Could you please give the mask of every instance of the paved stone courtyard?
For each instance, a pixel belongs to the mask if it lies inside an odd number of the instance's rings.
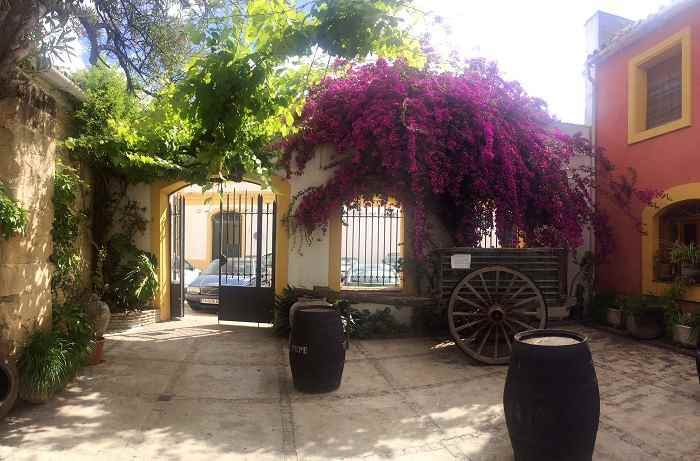
[[[39,406],[20,405],[0,428],[0,459],[13,460],[220,460],[321,460],[344,459],[383,460],[513,460],[501,403],[506,368],[476,366],[447,341],[424,338],[354,341],[350,347],[342,387],[334,394],[308,396],[296,392],[291,385],[285,340],[273,337],[270,330],[240,326],[218,325],[214,316],[191,316],[182,321],[163,323],[109,338],[105,363],[85,369],[66,391],[47,404]],[[575,327],[590,338],[602,395],[601,418],[595,460],[696,460],[700,455],[700,390],[692,358],[594,330]]]

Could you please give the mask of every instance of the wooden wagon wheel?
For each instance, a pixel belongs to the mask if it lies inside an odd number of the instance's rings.
[[[509,362],[513,335],[524,330],[547,328],[547,309],[541,292],[529,277],[518,271],[502,266],[489,266],[469,273],[455,287],[450,298],[448,309],[448,319],[450,331],[458,346],[467,354],[478,361],[490,364],[504,364]]]

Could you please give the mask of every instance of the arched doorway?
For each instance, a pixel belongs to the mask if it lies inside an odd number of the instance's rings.
[[[213,246],[214,234],[214,212],[208,224],[206,255],[214,260],[214,256],[223,249],[227,263],[229,258],[242,258],[255,256],[254,269],[250,272],[251,264],[244,265],[245,259],[239,259],[228,264],[222,264],[222,275],[231,279],[237,276],[237,271],[243,271],[253,286],[259,285],[268,289],[268,297],[282,292],[287,283],[288,251],[288,233],[282,221],[283,215],[289,204],[289,185],[285,178],[274,176],[269,187],[264,187],[267,198],[263,197],[262,211],[269,209],[269,216],[263,216],[262,224],[268,226],[268,231],[264,230],[258,234],[257,223],[258,197],[249,191],[234,195],[230,193],[225,193],[215,201],[220,216],[224,216],[223,223],[219,216],[219,234],[217,238],[219,242],[224,238],[224,245],[218,249]],[[161,183],[151,185],[151,251],[156,254],[159,262],[158,270],[160,285],[156,302],[162,320],[172,319],[171,306],[173,300],[177,301],[177,293],[173,293],[172,278],[173,267],[180,270],[181,266],[196,263],[188,260],[186,248],[182,250],[181,265],[173,256],[173,237],[178,237],[173,230],[169,209],[172,199],[183,195],[183,191],[191,184],[179,181],[167,184]],[[239,196],[241,205],[250,213],[247,220],[244,216],[236,218]],[[274,240],[263,240],[274,227],[275,231]],[[260,190],[260,182],[246,177],[245,183],[255,184]],[[183,209],[186,221],[190,209],[186,203]],[[240,230],[238,241],[235,236],[237,225]],[[181,231],[181,235],[186,238],[186,228]],[[274,278],[266,274],[274,272]],[[273,213],[273,203],[277,210]],[[260,240],[262,248],[256,243]],[[261,263],[258,269],[257,260]],[[251,277],[253,271],[257,274]]]

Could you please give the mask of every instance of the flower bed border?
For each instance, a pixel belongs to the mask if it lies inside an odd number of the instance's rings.
[[[152,324],[160,321],[160,311],[157,309],[149,309],[149,310],[112,313],[108,331],[108,333],[113,333],[126,331],[138,327]]]

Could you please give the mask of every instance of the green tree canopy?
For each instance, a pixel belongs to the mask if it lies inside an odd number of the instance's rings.
[[[123,70],[130,88],[154,88],[173,76],[196,48],[190,38],[196,31],[207,27],[210,19],[224,3],[220,0],[2,0],[0,4],[0,83],[29,57],[35,57],[39,67],[44,67],[49,62],[59,63],[72,54],[76,53],[78,40],[83,37],[90,47],[90,61],[93,65],[99,62],[116,62]]]
[[[285,0],[248,0],[243,8],[237,7],[213,17],[206,28],[198,28],[191,34],[193,45],[201,49],[185,67],[179,79],[166,85],[145,103],[128,92],[128,84],[118,73],[99,65],[77,79],[88,95],[88,100],[77,114],[80,125],[79,136],[66,142],[68,147],[81,156],[134,181],[146,181],[164,176],[177,177],[204,184],[212,175],[236,179],[245,174],[256,174],[264,178],[275,160],[268,148],[271,142],[288,133],[301,110],[307,88],[328,73],[340,70],[335,60],[356,60],[376,55],[392,58],[400,56],[415,65],[423,65],[419,42],[408,34],[404,18],[408,18],[407,2],[398,0],[340,0],[307,2],[300,7]]]

